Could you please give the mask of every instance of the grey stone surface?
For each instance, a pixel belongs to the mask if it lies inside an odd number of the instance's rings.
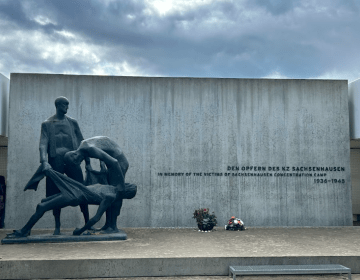
[[[348,89],[349,99],[349,108],[350,128],[350,138],[353,139],[359,139],[360,137],[360,79],[359,79],[349,83]]]
[[[44,186],[40,186],[38,191],[22,193],[22,189],[38,164],[38,142],[41,122],[53,112],[53,99],[62,94],[70,100],[68,115],[77,119],[85,138],[100,135],[105,135],[115,139],[122,149],[131,164],[125,180],[138,185],[138,194],[133,200],[124,202],[119,223],[121,227],[186,227],[195,225],[192,214],[198,207],[208,207],[217,214],[219,224],[224,224],[233,215],[242,219],[247,226],[329,226],[352,225],[349,153],[349,123],[347,80],[292,80],[120,77],[81,76],[30,74],[12,74],[11,79],[8,175],[8,191],[6,228],[22,227],[44,195]],[[82,222],[79,211],[70,208],[63,212],[63,227],[79,227]],[[52,227],[50,212],[39,221],[38,227]],[[302,167],[322,167],[328,171],[299,171]],[[228,171],[228,167],[241,169]],[[312,176],[295,176],[300,174],[309,174]],[[341,171],[329,171],[334,167]],[[315,173],[326,177],[314,177]]]
[[[195,229],[145,229],[129,228],[125,230],[129,238],[125,241],[91,242],[39,244],[26,244],[0,245],[0,279],[80,278],[115,277],[167,277],[197,275],[197,276],[228,275],[229,266],[246,265],[290,265],[339,264],[351,268],[352,273],[360,273],[360,254],[358,249],[360,245],[359,235],[360,227],[304,228],[250,228],[244,231],[227,231],[219,227],[210,233],[199,232]],[[0,238],[10,231],[0,230]],[[46,231],[34,230],[36,234]]]
[[[9,103],[9,88],[10,80],[0,73],[0,135],[6,137],[8,136],[8,117],[9,109],[8,111]]]

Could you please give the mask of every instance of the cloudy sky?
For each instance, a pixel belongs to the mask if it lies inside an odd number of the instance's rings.
[[[350,82],[360,77],[360,0],[162,0],[0,0],[0,72],[9,78],[11,72],[51,73],[97,75],[200,77],[249,78],[313,78],[346,79]]]

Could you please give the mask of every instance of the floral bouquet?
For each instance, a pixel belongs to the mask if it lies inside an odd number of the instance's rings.
[[[193,218],[196,219],[199,230],[204,231],[208,231],[212,230],[215,225],[216,227],[217,221],[216,217],[213,211],[211,215],[209,212],[209,209],[207,208],[203,209],[199,209],[194,211]]]
[[[227,225],[225,225],[225,229],[227,230],[231,230],[236,231],[234,230],[239,230],[241,231],[246,229],[244,225],[244,222],[240,219],[234,217],[236,216],[232,216],[230,220],[229,220]]]

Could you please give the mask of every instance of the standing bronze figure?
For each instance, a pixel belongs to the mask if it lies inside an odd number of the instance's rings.
[[[67,116],[66,115],[69,105],[68,99],[64,97],[59,97],[55,100],[56,114],[52,116],[42,123],[39,149],[40,151],[40,160],[43,170],[51,167],[52,169],[73,179],[83,184],[83,175],[80,166],[73,167],[69,168],[64,162],[64,156],[67,152],[75,150],[78,148],[83,138],[80,128],[76,120]],[[46,198],[59,193],[60,191],[51,179],[47,177],[46,182]],[[60,216],[61,208],[57,208],[52,211],[55,219],[55,226],[54,235],[60,234]],[[81,204],[80,207],[85,219],[85,223],[87,223],[89,219],[89,215],[88,206],[85,204]],[[90,164],[90,158],[85,158],[86,164]]]

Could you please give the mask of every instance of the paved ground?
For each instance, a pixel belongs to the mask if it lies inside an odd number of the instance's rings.
[[[61,243],[6,245],[0,245],[0,256],[3,260],[26,259],[67,259],[70,255],[73,259],[96,258],[134,258],[189,257],[209,257],[213,256],[224,257],[305,256],[360,256],[360,227],[320,227],[318,228],[250,228],[246,231],[236,232],[226,231],[222,228],[218,228],[214,231],[207,233],[200,232],[194,229],[164,229],[128,228],[124,229],[128,235],[128,240],[124,241]],[[5,237],[9,230],[0,230],[0,239]],[[33,230],[32,234],[46,233],[50,231]]]
[[[193,229],[164,229],[128,228],[124,229],[128,235],[128,240],[124,241],[65,243],[6,245],[0,245],[0,260],[26,260],[79,259],[144,258],[189,257],[207,257],[211,256],[224,257],[245,257],[312,256],[360,256],[360,227],[333,227],[329,228],[321,227],[319,228],[250,228],[246,231],[238,232],[226,231],[222,228],[218,228],[214,231],[207,233],[203,233]],[[346,279],[346,276],[251,276],[240,278],[252,280],[275,279],[279,280],[292,279]],[[150,277],[128,278],[107,278],[105,279],[138,280],[182,280],[186,279],[195,280],[220,280],[231,279],[226,276],[216,276],[212,277]],[[48,233],[50,230],[33,230],[32,234]],[[0,230],[0,239],[4,238],[8,230]],[[360,280],[360,274],[354,274],[353,279]]]

